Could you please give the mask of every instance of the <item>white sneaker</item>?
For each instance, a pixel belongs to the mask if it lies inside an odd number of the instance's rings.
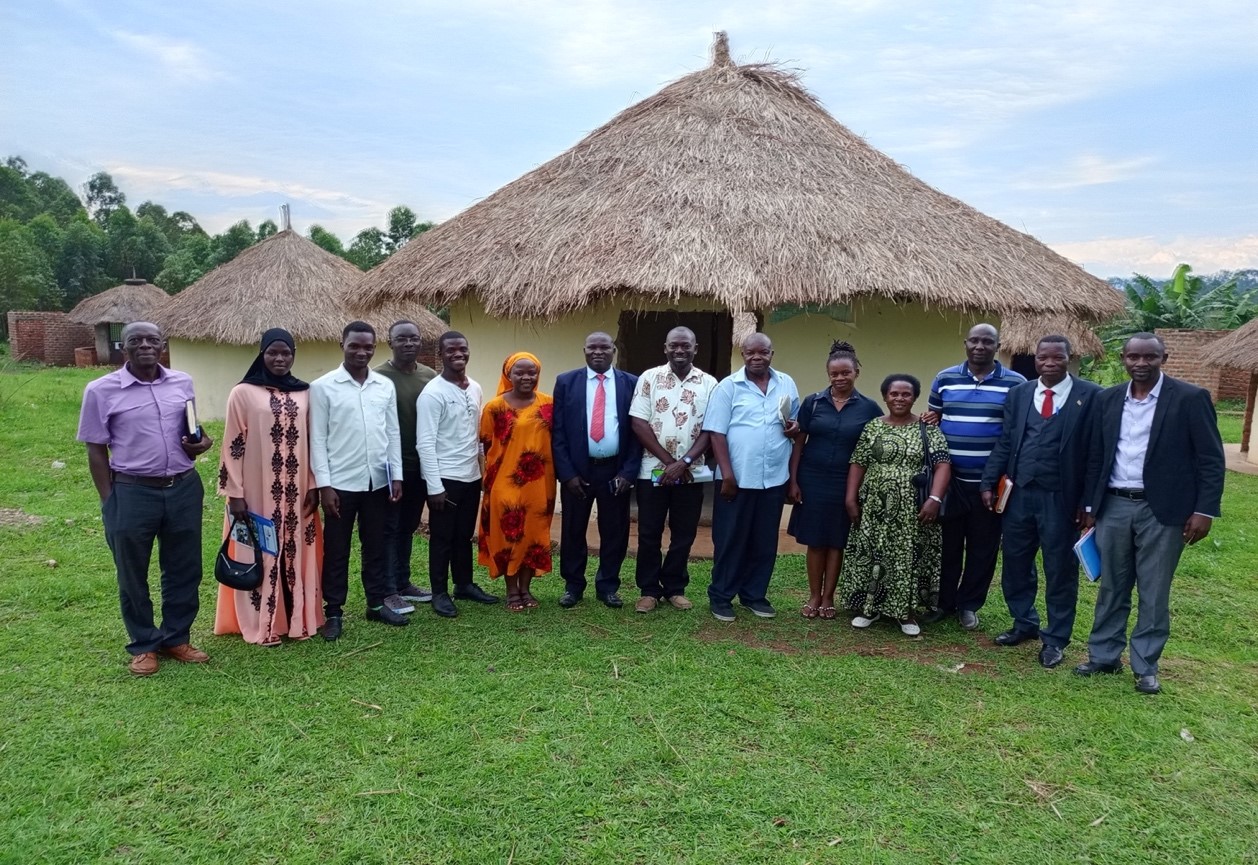
[[[869,627],[881,617],[880,614],[870,618],[859,615],[853,618],[851,622],[852,626],[859,629],[864,629]]]
[[[917,636],[921,634],[921,628],[916,622],[904,621],[900,623],[900,628],[903,634],[907,636]]]

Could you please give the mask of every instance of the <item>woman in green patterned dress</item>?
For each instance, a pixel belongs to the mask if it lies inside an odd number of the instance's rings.
[[[921,633],[915,612],[933,607],[938,596],[942,537],[938,520],[942,499],[950,481],[950,458],[946,440],[937,427],[926,425],[911,411],[922,389],[919,380],[908,374],[892,374],[883,381],[880,391],[889,413],[866,424],[852,457],[845,502],[852,525],[839,587],[843,604],[856,614],[851,625],[865,629],[883,615],[897,620],[903,633],[913,637]],[[913,476],[923,470],[923,430],[926,436],[933,475],[929,497],[919,509]]]

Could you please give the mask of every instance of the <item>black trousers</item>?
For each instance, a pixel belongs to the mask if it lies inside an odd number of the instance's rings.
[[[126,650],[134,655],[189,643],[191,626],[199,610],[198,590],[202,577],[202,525],[204,490],[200,476],[193,470],[170,487],[158,488],[115,482],[101,510],[106,540],[116,567],[122,620],[131,639]],[[148,575],[154,540],[158,543],[162,625],[155,625]]]
[[[453,580],[456,590],[473,582],[473,536],[476,531],[481,491],[481,481],[463,482],[442,478],[447,497],[444,508],[439,511],[429,509],[429,573],[433,595],[449,594],[449,581]]]
[[[636,481],[638,512],[638,547],[634,580],[642,595],[661,599],[684,594],[689,582],[688,558],[696,536],[704,498],[704,484],[693,483],[670,486],[656,486],[649,479]],[[666,521],[670,532],[670,543],[667,555],[662,557],[662,537]]]
[[[993,579],[1001,540],[1001,516],[985,508],[982,504],[977,483],[955,484],[952,489],[962,488],[970,507],[963,515],[942,519],[942,551],[939,608],[946,611],[963,610],[977,612],[984,604]]]
[[[713,531],[714,555],[711,584],[708,591],[710,603],[730,603],[737,595],[743,603],[766,601],[767,590],[776,561],[780,521],[785,501],[786,483],[765,489],[740,488],[733,502],[726,501],[718,492],[714,502]]]
[[[389,506],[385,527],[385,565],[387,584],[387,594],[396,594],[412,582],[411,562],[414,534],[420,523],[427,496],[427,487],[419,471],[403,472],[403,495],[400,501]]]
[[[1076,612],[1079,575],[1079,565],[1072,548],[1078,536],[1073,512],[1066,506],[1061,492],[1032,485],[1015,487],[1002,518],[1003,540],[1002,590],[1016,629],[1028,633],[1038,630],[1044,644],[1063,649],[1070,643]],[[1046,625],[1042,625],[1036,608],[1037,580],[1035,561],[1037,548],[1043,559]]]
[[[349,562],[352,539],[356,522],[361,551],[361,575],[368,608],[380,607],[389,592],[385,566],[385,524],[390,506],[388,489],[381,488],[373,491],[354,491],[336,490],[340,504],[340,516],[324,515],[324,558],[322,571],[325,617],[341,616],[347,598]]]
[[[561,485],[561,520],[560,571],[567,590],[579,596],[587,587],[588,548],[586,534],[592,508],[598,504],[599,562],[595,580],[595,591],[599,596],[620,591],[620,570],[628,551],[630,506],[629,492],[617,496],[609,487],[616,476],[617,465],[614,461],[606,465],[592,466],[585,477],[588,484],[585,498],[578,498]]]

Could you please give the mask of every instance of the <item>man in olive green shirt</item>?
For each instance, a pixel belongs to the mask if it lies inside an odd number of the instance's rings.
[[[374,370],[392,382],[396,391],[403,466],[403,491],[401,500],[390,506],[385,528],[386,572],[391,591],[383,602],[397,613],[414,612],[414,602],[426,603],[432,599],[430,591],[411,582],[411,560],[413,536],[419,525],[427,493],[416,447],[417,423],[417,400],[423,389],[437,375],[434,370],[416,361],[422,344],[418,326],[411,320],[399,320],[389,328],[387,341],[392,351],[392,357]]]

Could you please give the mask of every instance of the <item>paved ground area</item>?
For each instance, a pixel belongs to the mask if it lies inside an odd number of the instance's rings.
[[[1251,475],[1258,475],[1258,464],[1248,461],[1246,457],[1240,453],[1240,444],[1225,444],[1224,446],[1228,469],[1240,473]]]

